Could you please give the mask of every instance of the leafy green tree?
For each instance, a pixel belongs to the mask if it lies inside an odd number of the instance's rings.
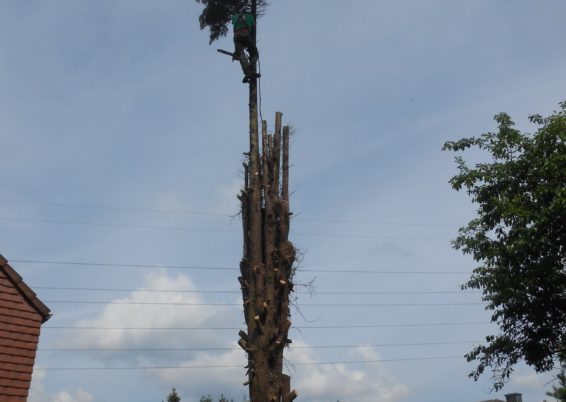
[[[175,388],[173,388],[167,398],[167,402],[180,402],[181,400],[181,399],[177,393]]]
[[[477,217],[460,229],[457,237],[453,242],[453,247],[471,255],[479,265],[462,289],[481,289],[487,309],[492,310],[492,321],[498,324],[499,334],[486,336],[487,344],[476,347],[466,355],[468,361],[477,361],[479,366],[470,374],[476,381],[488,366],[492,371],[494,389],[500,389],[511,373],[515,364],[522,359],[539,373],[553,369],[558,352],[566,342],[566,102],[561,102],[559,111],[547,117],[536,115],[530,116],[530,121],[538,126],[536,133],[531,135],[520,132],[506,113],[496,115],[499,131],[444,144],[444,150],[459,151],[474,147],[487,152],[491,157],[491,162],[468,166],[462,157],[455,157],[459,172],[449,181],[455,190],[465,189],[477,206]]]
[[[199,402],[213,402],[213,400],[211,396],[209,394],[207,397],[203,396],[201,397]]]
[[[553,397],[560,402],[566,402],[566,351],[561,351],[560,356],[561,366],[561,370],[557,377],[559,383],[559,387],[553,386],[552,392],[547,392],[547,395]]]
[[[210,36],[210,44],[228,33],[231,16],[245,9],[250,10],[255,17],[261,15],[267,4],[267,0],[194,0],[204,5],[201,15],[199,17],[199,21],[201,29],[209,28]]]

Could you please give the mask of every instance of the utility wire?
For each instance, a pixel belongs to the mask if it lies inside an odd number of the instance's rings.
[[[125,292],[158,293],[190,294],[197,293],[226,294],[241,294],[240,290],[177,290],[155,289],[135,289],[113,288],[99,288],[77,287],[65,287],[43,286],[39,286],[33,285],[32,289],[53,290],[74,291],[105,292]],[[315,292],[302,291],[294,292],[297,294],[330,295],[399,295],[431,294],[476,294],[482,292],[476,291],[458,290],[460,291],[313,291]]]
[[[229,214],[214,212],[199,211],[160,209],[125,207],[110,206],[94,205],[47,202],[22,201],[14,200],[0,199],[0,203],[20,204],[57,207],[66,208],[77,208],[103,210],[128,211],[135,212],[158,213],[178,214],[183,215],[208,216],[215,216],[232,218],[234,214]],[[315,217],[311,218],[307,217],[295,216],[292,220],[305,221],[339,223],[372,224],[380,225],[403,226],[443,227],[452,228],[459,227],[456,225],[421,222],[403,222],[387,221],[365,220],[354,220],[331,218],[322,218]]]
[[[160,209],[141,208],[110,206],[98,205],[76,204],[49,202],[41,202],[29,201],[13,200],[1,199],[0,203],[21,204],[43,206],[59,207],[64,208],[78,208],[85,209],[108,210],[138,212],[155,213],[163,213],[187,215],[213,216],[226,217],[230,217],[233,215],[213,212],[194,211],[184,210]]]
[[[309,218],[297,217],[293,220],[318,222],[339,223],[369,224],[381,225],[394,226],[405,226],[428,227],[434,227],[455,228],[459,227],[456,225],[442,224],[422,222],[410,222],[388,221],[364,220],[353,220],[330,218]]]
[[[4,221],[53,224],[102,227],[125,228],[161,230],[183,231],[196,232],[210,232],[233,233],[241,233],[240,230],[209,228],[195,228],[175,226],[148,225],[132,224],[106,223],[64,220],[41,219],[35,218],[18,218],[0,217],[0,220]],[[317,237],[340,238],[353,238],[376,239],[403,240],[445,241],[451,241],[448,239],[442,238],[411,236],[397,236],[375,235],[351,234],[325,233],[291,232],[295,236]]]
[[[114,370],[118,371],[141,370],[151,370],[170,369],[174,370],[189,369],[208,369],[231,368],[236,368],[241,369],[243,365],[193,365],[189,366],[147,366],[125,367],[47,367],[43,368],[39,367],[35,367],[34,370],[39,371],[99,371]],[[293,366],[309,366],[326,365],[349,364],[367,364],[389,362],[401,362],[450,359],[463,358],[463,356],[435,356],[433,357],[403,358],[391,359],[360,360],[340,361],[297,363],[289,363]]]
[[[388,328],[423,327],[445,327],[458,326],[481,325],[491,324],[490,322],[482,321],[480,322],[463,322],[441,323],[412,323],[390,324],[367,324],[339,325],[296,326],[291,327],[294,329],[299,330],[339,329]],[[242,327],[108,327],[86,326],[54,326],[44,325],[41,330],[168,330],[180,331],[183,330],[194,330],[198,331],[207,330],[213,331],[224,330],[237,331],[242,329]]]
[[[484,305],[484,303],[478,302],[457,302],[455,303],[355,303],[351,304],[331,303],[301,303],[301,308],[306,307],[428,307],[451,306],[473,306]],[[112,304],[113,306],[124,305],[148,305],[171,306],[241,306],[241,303],[210,303],[176,302],[130,302],[78,300],[45,300],[44,302],[49,304]]]
[[[189,348],[39,348],[38,351],[43,352],[127,352],[180,351],[217,351],[240,350],[240,347],[191,347]],[[398,347],[421,346],[440,346],[465,344],[467,345],[481,343],[482,341],[456,341],[434,342],[397,343],[368,344],[350,345],[324,345],[302,346],[296,346],[290,345],[288,349],[345,349],[363,347]]]
[[[149,229],[169,230],[178,231],[212,232],[239,233],[242,231],[227,229],[205,228],[196,228],[182,227],[168,226],[152,225],[130,224],[110,223],[88,222],[82,221],[60,220],[29,218],[18,218],[0,217],[0,220],[4,221],[27,222],[70,225],[89,226],[103,227],[126,228]]]
[[[26,264],[44,264],[64,266],[64,265],[88,267],[92,266],[101,267],[124,268],[159,268],[189,270],[220,270],[239,271],[238,267],[216,266],[180,265],[135,264],[126,264],[104,263],[90,262],[68,261],[56,261],[28,259],[11,259],[10,262]],[[425,275],[429,274],[436,275],[456,274],[459,275],[463,274],[468,275],[472,273],[469,271],[419,271],[397,270],[392,269],[384,270],[348,269],[344,268],[331,270],[327,269],[310,268],[307,266],[302,268],[297,272],[336,273],[361,274],[414,274]]]
[[[146,264],[125,264],[103,263],[69,261],[50,261],[42,260],[20,259],[11,259],[10,262],[30,264],[46,264],[60,266],[65,265],[87,267],[95,266],[96,267],[128,268],[165,268],[170,269],[193,270],[229,270],[234,271],[239,269],[235,267],[225,267],[186,265],[168,265]]]
[[[431,360],[457,359],[461,359],[465,356],[435,356],[431,357],[407,358],[385,359],[363,360],[337,361],[321,362],[297,363],[289,363],[293,366],[302,366],[323,365],[346,364],[367,364],[371,363],[392,362],[420,361]]]

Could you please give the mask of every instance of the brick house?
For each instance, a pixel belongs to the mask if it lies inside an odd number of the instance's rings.
[[[25,402],[28,395],[39,337],[41,324],[48,320],[51,316],[49,308],[42,303],[31,289],[23,282],[22,277],[7,263],[9,262],[0,254],[0,402]]]

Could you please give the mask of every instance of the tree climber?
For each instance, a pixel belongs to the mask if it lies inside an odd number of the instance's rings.
[[[233,60],[239,59],[245,77],[242,82],[247,83],[254,75],[254,68],[258,58],[258,51],[253,38],[252,33],[255,28],[255,19],[251,14],[243,10],[238,14],[232,16],[232,22],[234,30],[234,38],[235,50],[233,54]],[[247,58],[243,50],[247,50],[249,54],[249,61]],[[256,78],[261,76],[259,74],[255,74]]]

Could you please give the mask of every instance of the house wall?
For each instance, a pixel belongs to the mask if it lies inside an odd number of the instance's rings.
[[[40,328],[43,318],[28,302],[4,272],[0,268],[0,402],[26,402],[32,377],[32,373],[40,332]]]

